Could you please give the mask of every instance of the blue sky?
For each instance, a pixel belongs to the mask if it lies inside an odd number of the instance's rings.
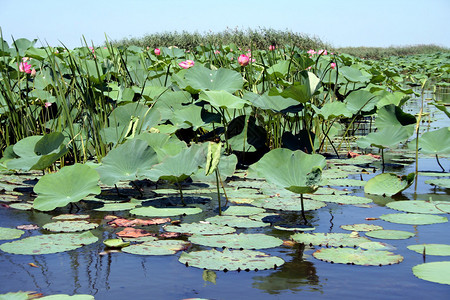
[[[57,46],[62,42],[69,48],[83,46],[82,39],[83,34],[89,44],[101,45],[105,40],[105,34],[113,40],[129,37],[141,37],[146,34],[166,31],[217,32],[230,28],[248,29],[269,28],[280,30],[288,29],[295,32],[317,37],[335,47],[350,46],[378,46],[382,47],[424,44],[436,44],[441,46],[450,47],[450,0],[319,0],[277,0],[273,1],[259,0],[242,1],[228,0],[221,1],[185,0],[57,0],[0,0],[0,26],[5,40],[10,44],[12,35],[15,39],[22,38],[39,39],[38,45],[47,44]]]

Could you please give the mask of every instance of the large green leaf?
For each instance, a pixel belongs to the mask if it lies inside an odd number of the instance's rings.
[[[260,177],[264,177],[269,182],[285,188],[295,193],[312,193],[317,190],[321,175],[321,169],[325,167],[326,163],[325,159],[322,155],[316,154],[307,154],[299,150],[295,151],[280,148],[272,150],[266,154],[256,163],[251,166],[251,171],[256,173]]]
[[[101,190],[98,185],[99,175],[95,170],[86,165],[78,164],[64,167],[56,173],[44,175],[34,187],[34,191],[38,196],[33,203],[33,208],[38,210],[47,211],[55,209],[57,207],[62,207],[72,202],[76,202],[91,194],[100,194]]]
[[[179,261],[187,266],[190,266],[212,270],[221,270],[225,271],[242,270],[262,270],[276,268],[284,264],[284,260],[278,257],[269,255],[262,252],[251,250],[231,250],[225,249],[221,252],[213,249],[211,250],[199,251],[187,253],[185,252],[180,256]]]
[[[357,142],[357,145],[362,148],[367,148],[371,146],[374,146],[381,149],[392,147],[394,147],[400,143],[405,141],[411,136],[412,132],[408,128],[403,126],[397,125],[398,126],[387,127],[375,132],[370,133],[366,136],[359,138]]]
[[[407,188],[413,183],[414,179],[414,173],[410,173],[409,175],[400,177],[393,173],[382,173],[372,178],[368,181],[364,187],[364,192],[370,194],[391,196],[401,192]]]
[[[450,154],[450,127],[445,127],[434,131],[430,131],[425,133],[419,137],[419,151],[424,154],[435,154],[433,155]],[[416,145],[416,138],[408,144],[410,149],[415,149]]]
[[[375,266],[389,265],[399,263],[403,261],[403,257],[388,251],[368,250],[357,249],[349,248],[321,248],[313,253],[314,257],[320,260],[335,263],[350,264],[354,265]]]
[[[188,69],[185,74],[185,79],[187,83],[193,88],[199,90],[208,90],[212,91],[223,90],[232,93],[236,92],[238,90],[242,89],[244,81],[241,75],[237,72],[233,70],[222,68],[215,70],[211,70],[199,65],[192,68]]]
[[[346,105],[348,110],[354,114],[361,112],[367,112],[373,110],[378,101],[378,96],[373,94],[368,91],[362,90],[357,90],[349,94],[345,100]]]
[[[160,179],[164,180],[168,180],[172,182],[179,182],[187,178],[198,170],[199,167],[204,165],[206,161],[205,147],[201,145],[195,144],[190,147],[185,149],[176,155],[167,157],[164,161],[156,165],[150,170],[146,171],[145,175],[151,180],[156,181]]]
[[[250,104],[250,102],[244,99],[237,97],[226,91],[221,90],[217,91],[205,91],[200,94],[199,99],[207,102],[216,107],[226,109],[242,109],[246,105]]]
[[[355,235],[343,233],[296,233],[290,237],[295,241],[300,243],[323,246],[340,247],[355,247],[362,243],[370,241],[369,239]]]
[[[123,144],[112,150],[103,158],[101,166],[97,167],[96,169],[100,176],[102,182],[107,185],[112,186],[119,181],[130,181],[142,178],[147,171],[151,170],[152,166],[158,163],[158,158],[155,151],[150,147],[149,147],[147,142],[139,139],[133,139],[127,141]]]
[[[80,234],[72,233],[64,233],[33,236],[0,245],[0,250],[10,253],[28,255],[34,255],[54,253],[63,252],[73,250],[89,244],[97,242],[98,238],[88,231]]]
[[[342,116],[348,118],[352,117],[353,113],[349,111],[344,103],[337,101],[333,101],[335,102],[328,102],[324,104],[321,108],[317,108],[316,106],[313,106],[314,111],[319,115],[320,115],[326,120],[334,119]]]
[[[450,285],[450,261],[442,261],[438,262],[433,262],[420,264],[413,267],[412,270],[415,276],[421,279],[442,284]]]
[[[403,112],[401,108],[392,104],[381,107],[377,113],[377,117],[375,121],[375,126],[380,130],[387,128],[391,131],[393,127],[402,126],[406,129],[409,134],[412,135],[415,129],[416,119],[413,115]]]

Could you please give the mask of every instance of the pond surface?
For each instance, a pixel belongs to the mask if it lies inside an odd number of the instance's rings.
[[[283,258],[286,263],[275,270],[230,272],[217,271],[213,274],[193,267],[187,267],[178,261],[180,254],[165,256],[144,256],[125,253],[114,253],[99,255],[105,248],[101,241],[113,237],[118,230],[107,226],[104,217],[106,213],[87,210],[82,205],[80,213],[89,213],[92,220],[101,223],[100,227],[92,231],[100,240],[96,243],[66,253],[39,255],[15,255],[0,251],[0,293],[20,291],[35,291],[46,294],[91,294],[97,299],[179,299],[192,298],[223,299],[298,299],[302,297],[317,299],[445,299],[450,293],[450,286],[421,280],[413,275],[411,268],[424,262],[424,256],[407,249],[407,245],[427,243],[450,244],[450,223],[417,226],[389,223],[382,220],[366,220],[366,218],[377,218],[382,214],[399,212],[384,206],[390,201],[403,200],[432,200],[450,201],[450,190],[426,184],[425,180],[438,177],[419,176],[416,192],[413,185],[394,199],[369,196],[375,201],[366,206],[343,205],[328,203],[326,207],[306,213],[316,232],[333,233],[350,233],[339,226],[344,224],[367,223],[382,226],[386,229],[406,230],[415,233],[414,237],[404,240],[373,240],[387,243],[396,248],[393,252],[402,255],[405,259],[399,264],[378,267],[332,264],[315,259],[311,254],[320,247],[284,246],[260,251]],[[28,224],[42,225],[51,221],[50,217],[61,212],[47,213],[15,210],[0,207],[0,227],[14,228],[19,225]],[[184,216],[181,220],[188,223],[216,215],[217,199],[212,192],[210,202],[200,205],[204,212],[196,216]],[[292,233],[270,227],[254,229],[242,229],[237,232],[264,233],[287,240]],[[422,157],[419,162],[419,171],[442,171],[434,158]],[[414,171],[416,165],[412,163],[404,166],[388,165],[385,171],[403,175]],[[353,195],[364,196],[363,187],[335,187],[339,189],[349,188]],[[349,176],[366,181],[380,172],[378,167],[376,173]],[[448,257],[426,255],[426,262],[450,260]],[[438,115],[439,120],[436,124],[440,127],[449,126],[449,120]],[[27,231],[23,237],[49,232],[40,229]],[[449,158],[442,158],[441,163],[447,172],[450,168]],[[189,251],[209,248],[193,245]],[[161,231],[160,226],[152,226],[151,231],[156,232]],[[116,213],[122,216],[130,216],[126,213]],[[399,155],[391,154],[388,159]],[[38,267],[31,267],[30,262]]]

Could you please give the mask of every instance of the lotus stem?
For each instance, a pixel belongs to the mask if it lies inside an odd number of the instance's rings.
[[[382,165],[382,173],[384,173],[385,169],[385,165],[384,154],[384,150],[382,147],[381,149]]]
[[[219,177],[218,170],[217,168],[215,169],[216,183],[217,193],[219,209],[219,216],[223,215],[222,214],[221,201],[220,189],[219,184]]]
[[[304,206],[303,194],[300,194],[301,204],[301,211],[302,217],[304,221],[304,225],[307,225],[308,224],[305,213]]]
[[[186,204],[183,197],[182,187],[181,183],[177,182],[178,187],[180,192],[180,198],[183,205],[184,206],[186,206]]]
[[[442,166],[440,162],[437,153],[435,156],[438,164],[441,168],[443,173],[444,171],[445,173],[445,170],[443,166]]]

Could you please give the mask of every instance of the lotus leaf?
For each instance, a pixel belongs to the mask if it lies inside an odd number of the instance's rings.
[[[381,226],[370,224],[354,224],[350,225],[341,225],[340,227],[345,230],[356,231],[360,232],[361,231],[369,231],[383,229],[383,227]]]
[[[299,150],[295,151],[288,150],[288,149],[279,148],[270,151],[266,154],[256,163],[251,166],[251,170],[261,177],[265,177],[268,182],[285,188],[295,193],[312,193],[317,190],[321,175],[321,169],[325,167],[326,163],[325,159],[323,156],[316,154],[307,154]]]
[[[414,225],[425,225],[448,222],[447,217],[428,214],[401,213],[396,214],[386,214],[379,216],[382,220],[394,223]]]
[[[369,180],[364,187],[365,193],[380,195],[391,196],[401,192],[407,188],[413,183],[414,179],[414,173],[410,173],[409,175],[400,177],[393,173],[384,173],[377,175]]]
[[[435,177],[449,177],[450,175],[450,173],[446,172],[418,172],[418,175],[424,176]]]
[[[142,205],[142,202],[138,200],[134,199],[132,199],[128,202],[110,203],[105,203],[103,207],[95,209],[97,211],[120,211],[129,210]]]
[[[443,256],[450,256],[450,245],[444,244],[421,244],[419,245],[413,245],[407,246],[408,249],[416,252],[420,254],[430,255]]]
[[[349,191],[340,190],[332,188],[320,187],[319,187],[315,193],[317,195],[344,195],[350,193]]]
[[[406,200],[408,201],[403,201],[389,202],[386,206],[392,209],[412,213],[435,214],[439,214],[450,213],[450,202],[444,201],[435,201],[413,200]]]
[[[103,241],[103,244],[108,247],[113,248],[121,248],[126,247],[130,245],[130,242],[125,242],[120,238],[116,239],[108,239]]]
[[[184,241],[178,240],[156,240],[128,246],[128,247],[122,249],[122,252],[141,255],[170,255],[174,254],[179,251],[187,249],[189,247],[190,243]]]
[[[365,235],[373,238],[382,239],[390,239],[394,240],[401,239],[407,239],[415,235],[414,233],[406,231],[394,230],[388,230],[383,229],[379,230],[375,230],[371,231],[365,233]]]
[[[160,179],[170,181],[176,183],[186,179],[191,175],[198,170],[199,167],[204,165],[206,161],[206,152],[203,146],[194,144],[190,147],[184,149],[176,155],[167,157],[160,163],[156,165],[150,170],[146,172],[146,176],[151,180],[156,181]]]
[[[194,89],[199,90],[223,90],[232,93],[236,92],[238,90],[242,89],[244,81],[241,75],[237,72],[233,70],[222,68],[215,70],[208,69],[202,66],[196,66],[189,69],[185,74],[185,79],[187,83]]]
[[[11,293],[1,294],[0,295],[0,300],[29,300],[32,296],[32,292],[9,292]]]
[[[157,153],[159,162],[163,161],[166,157],[170,156],[174,156],[181,152],[184,149],[188,147],[185,142],[181,141],[175,136],[171,136],[167,134],[161,133],[152,133],[144,132],[137,136],[136,135],[136,139],[145,140],[152,149]]]
[[[62,252],[73,250],[89,244],[97,242],[98,238],[88,231],[80,234],[74,233],[60,233],[54,234],[33,236],[0,245],[0,250],[10,253],[15,254],[31,255],[46,254]]]
[[[301,199],[297,198],[277,198],[268,198],[255,200],[251,204],[255,206],[260,207],[267,209],[272,209],[286,211],[301,211]],[[316,210],[326,206],[326,203],[321,201],[305,199],[304,202],[304,210],[307,211],[312,210]]]
[[[401,108],[392,104],[381,107],[377,113],[377,117],[375,121],[375,125],[380,131],[386,128],[391,129],[397,126],[403,126],[411,136],[413,134],[415,126],[417,122],[416,118],[413,115],[403,112]]]
[[[164,217],[184,215],[188,215],[197,214],[203,211],[199,208],[156,208],[152,206],[147,206],[149,207],[143,207],[137,208],[130,210],[131,215],[132,214],[149,217]]]
[[[250,104],[247,100],[237,97],[226,91],[221,90],[219,91],[205,91],[200,94],[199,99],[205,101],[209,103],[213,106],[218,108],[227,109],[242,109],[245,105]]]
[[[403,126],[398,125],[398,126],[387,127],[380,130],[376,132],[372,132],[367,135],[362,137],[358,139],[357,144],[360,148],[367,148],[371,146],[374,146],[381,149],[392,147],[394,147],[400,143],[406,141],[412,134],[409,129]]]
[[[213,217],[207,218],[205,221],[215,224],[220,225],[241,228],[254,228],[270,226],[268,225],[270,224],[259,221],[257,221],[253,220],[246,217],[230,216],[215,216]]]
[[[119,181],[130,181],[140,179],[144,177],[145,172],[149,171],[152,167],[154,165],[158,163],[158,159],[154,150],[148,146],[147,142],[137,139],[133,139],[127,141],[123,144],[112,150],[102,159],[102,165],[96,168],[97,171],[100,175],[100,179],[105,185],[112,186]]]
[[[87,215],[67,214],[60,214],[62,215],[58,215],[51,218],[54,220],[72,220],[83,219],[87,219],[91,216]]]
[[[38,210],[45,211],[53,210],[57,207],[63,207],[72,202],[76,202],[91,194],[100,194],[101,190],[98,185],[99,175],[95,170],[86,165],[80,164],[76,164],[71,166],[66,166],[62,168],[56,173],[44,175],[34,187],[34,192],[39,196],[34,200],[33,207]]]
[[[360,243],[359,247],[365,249],[370,249],[383,251],[388,250],[386,251],[396,250],[396,248],[391,245],[385,243],[377,242],[366,242],[361,244]]]
[[[247,92],[249,93],[244,94],[244,99],[249,100],[252,104],[254,106],[265,110],[269,110],[277,113],[280,112],[295,112],[300,111],[302,107],[299,104],[299,102],[291,98],[286,98],[279,95],[269,95],[267,92],[261,95],[256,94],[251,92]]]
[[[345,204],[366,204],[372,202],[372,200],[368,198],[356,196],[344,195],[318,195],[312,194],[314,195],[309,196],[314,200],[329,202]]]
[[[284,264],[284,260],[278,257],[269,255],[259,251],[249,250],[231,250],[225,249],[221,252],[213,249],[211,250],[199,251],[187,253],[185,252],[181,254],[179,261],[187,266],[190,266],[212,270],[225,270],[229,271],[240,270],[263,270],[276,268]]]
[[[354,114],[358,114],[360,111],[367,112],[373,110],[375,106],[379,100],[379,97],[367,91],[363,90],[359,90],[350,93],[345,100],[346,106],[349,111]]]
[[[313,256],[318,259],[323,261],[335,263],[350,264],[354,265],[375,266],[389,265],[399,263],[403,261],[403,256],[394,254],[394,253],[386,251],[370,250],[357,249],[349,248],[321,248],[313,253]]]
[[[424,154],[432,154],[436,155],[441,154],[450,154],[450,127],[445,127],[434,131],[425,132],[423,135],[419,137],[419,151]],[[416,141],[415,139],[409,143],[410,149],[415,149],[416,145]]]
[[[89,230],[93,229],[99,226],[98,225],[98,224],[89,222],[84,220],[77,220],[75,221],[60,221],[49,223],[46,224],[42,226],[43,229],[54,232],[75,232]]]
[[[21,230],[17,229],[10,228],[0,227],[0,240],[8,240],[20,238],[25,232]]]
[[[224,215],[244,216],[247,216],[261,213],[265,212],[265,210],[261,208],[257,207],[247,206],[230,206],[224,211],[223,212]]]
[[[429,179],[431,180],[426,180],[425,183],[438,186],[444,188],[450,189],[450,179]]]
[[[346,247],[353,247],[357,246],[362,243],[370,241],[369,239],[356,235],[341,233],[298,233],[291,236],[294,241],[305,244],[324,246],[339,247],[341,246]]]
[[[328,102],[324,104],[322,108],[318,108],[314,106],[313,107],[313,108],[317,114],[322,116],[325,120],[333,119],[333,120],[337,118],[342,116],[347,118],[351,118],[353,115],[351,111],[349,111],[344,103],[337,101],[333,101],[335,102]]]
[[[233,233],[236,231],[234,228],[227,226],[222,226],[214,224],[203,222],[205,223],[183,223],[179,225],[167,225],[163,227],[166,231],[170,232],[174,232],[194,234],[208,235],[221,234],[226,234]]]
[[[12,208],[20,210],[31,210],[33,207],[34,206],[30,203],[13,203],[8,206],[11,208]]]
[[[450,261],[441,261],[439,262],[435,262],[425,263],[417,265],[412,268],[413,274],[417,277],[421,279],[437,283],[450,285]]]
[[[189,237],[189,241],[194,244],[197,244],[205,246],[220,248],[222,247],[238,249],[259,249],[272,248],[277,247],[283,244],[283,242],[281,239],[271,236],[263,234],[258,233],[254,234],[249,234],[242,233],[238,234],[212,235],[194,235]]]

